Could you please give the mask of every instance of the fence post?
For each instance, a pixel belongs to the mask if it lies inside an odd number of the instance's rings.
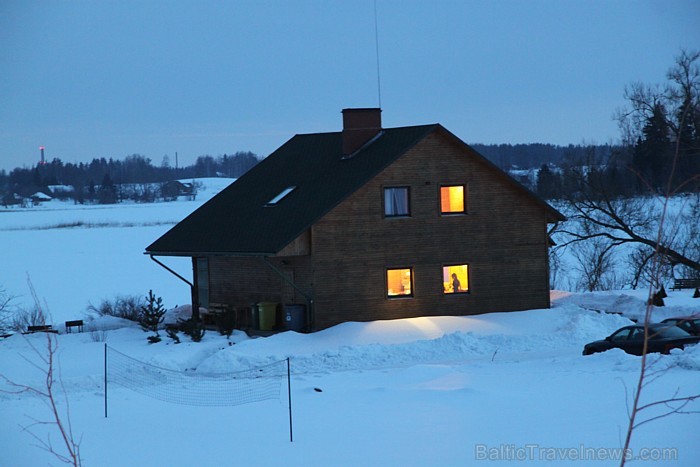
[[[107,345],[105,342],[104,349],[104,413],[106,419],[108,415],[107,400]]]
[[[290,430],[290,442],[293,442],[293,435],[292,414],[292,410],[291,387],[291,379],[290,364],[290,360],[288,356],[287,361],[287,369],[288,391],[289,414]]]

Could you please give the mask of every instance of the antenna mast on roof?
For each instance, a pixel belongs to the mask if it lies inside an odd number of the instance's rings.
[[[375,31],[375,35],[376,57],[377,77],[378,99],[378,108],[382,108],[381,101],[381,88],[379,60],[379,52],[378,31],[377,8],[377,0],[374,0],[374,9]]]

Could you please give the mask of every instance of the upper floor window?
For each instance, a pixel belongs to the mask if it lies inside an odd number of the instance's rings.
[[[461,214],[465,213],[466,190],[464,185],[452,185],[450,186],[441,186],[440,191],[440,210],[441,214]]]
[[[412,268],[398,268],[396,269],[387,269],[386,277],[387,279],[387,291],[388,297],[403,297],[412,296],[413,282]]]
[[[409,187],[389,187],[384,189],[384,213],[385,217],[410,216]]]

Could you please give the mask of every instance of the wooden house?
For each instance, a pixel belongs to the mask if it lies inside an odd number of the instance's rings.
[[[181,196],[186,196],[193,199],[194,195],[194,183],[184,182],[177,180],[173,180],[162,183],[160,187],[161,195],[165,200],[174,200]]]
[[[340,132],[296,135],[236,181],[145,249],[152,256],[191,256],[193,271],[192,289],[193,309],[227,306],[245,314],[255,313],[256,304],[263,303],[260,313],[270,313],[270,306],[289,320],[293,317],[284,310],[296,310],[294,330],[320,330],[347,321],[365,321],[439,315],[463,315],[550,307],[547,224],[565,220],[562,215],[439,124],[383,129],[380,109],[344,109],[343,128]]]

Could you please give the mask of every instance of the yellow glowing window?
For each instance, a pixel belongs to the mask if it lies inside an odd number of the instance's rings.
[[[387,269],[387,289],[389,297],[393,297],[412,296],[412,268],[402,268],[400,269]]]
[[[440,188],[441,202],[441,213],[445,214],[464,213],[465,211],[465,185],[456,185],[454,186],[443,186]]]
[[[445,294],[460,293],[469,293],[469,265],[452,265],[443,267],[443,289]]]

